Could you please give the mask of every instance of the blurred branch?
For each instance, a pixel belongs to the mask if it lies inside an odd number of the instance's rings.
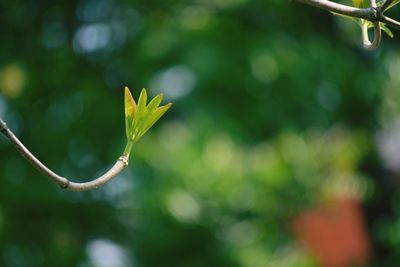
[[[362,22],[362,30],[363,42],[363,46],[366,50],[370,50],[370,51],[374,50],[378,48],[381,40],[381,31],[380,22],[378,21],[373,22],[374,32],[374,39],[372,43],[370,41],[368,35],[368,24],[363,21]],[[371,8],[376,9],[377,9],[377,5],[375,0],[370,0],[370,4]]]
[[[386,0],[381,6],[381,10],[384,11],[388,8],[390,7],[390,6],[393,2],[393,0]]]
[[[104,184],[110,180],[122,171],[128,164],[128,155],[122,155],[110,169],[106,173],[99,177],[93,180],[88,182],[80,183],[73,182],[68,179],[57,174],[48,168],[31,153],[14,134],[8,127],[4,121],[0,117],[0,132],[9,139],[16,149],[44,175],[64,189],[72,191],[84,191],[94,189],[99,187]]]
[[[375,21],[377,18],[376,10],[372,8],[358,8],[345,5],[337,3],[327,0],[293,0],[295,1],[310,5],[316,7],[330,11],[336,13],[343,15],[361,18],[371,21]]]
[[[306,4],[336,13],[343,15],[364,19],[373,22],[383,22],[390,26],[400,30],[400,22],[390,18],[383,15],[383,13],[389,6],[393,2],[390,0],[385,1],[383,5],[379,7],[362,8],[358,8],[345,5],[337,3],[327,0],[293,0],[295,1]]]
[[[386,24],[391,26],[397,29],[400,29],[400,22],[390,18],[383,15],[381,17],[381,22],[386,23]]]

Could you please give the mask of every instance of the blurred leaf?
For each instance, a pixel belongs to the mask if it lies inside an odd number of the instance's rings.
[[[358,18],[357,18],[350,16],[345,15],[334,12],[330,12],[334,15],[342,17],[350,20],[360,26],[361,26],[361,20]]]
[[[385,32],[389,37],[393,38],[394,36],[394,35],[391,30],[387,27],[385,23],[380,22],[380,24],[381,30]],[[374,27],[374,24],[373,23],[369,21],[363,20],[363,23],[366,23],[368,28],[369,29]]]
[[[393,38],[394,36],[394,35],[391,30],[387,27],[386,26],[384,23],[380,23],[381,28],[389,37]]]
[[[369,6],[369,1],[367,0],[352,0],[353,6],[357,7],[358,8],[368,8]]]

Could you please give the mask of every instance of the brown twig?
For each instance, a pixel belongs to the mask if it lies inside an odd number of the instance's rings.
[[[128,164],[128,156],[122,155],[110,169],[106,173],[99,177],[91,181],[87,182],[79,183],[70,181],[69,179],[61,176],[55,173],[46,166],[33,155],[22,143],[8,127],[4,121],[0,117],[0,131],[3,135],[7,137],[19,152],[37,169],[51,180],[57,184],[62,188],[72,191],[85,191],[97,188],[104,184],[110,180],[122,171]]]

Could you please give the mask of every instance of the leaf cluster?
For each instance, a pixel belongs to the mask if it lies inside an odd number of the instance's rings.
[[[164,95],[160,94],[155,97],[146,105],[147,101],[147,94],[146,89],[142,89],[137,105],[133,98],[131,93],[128,87],[125,87],[125,116],[126,134],[128,143],[135,143],[157,122],[170,107],[171,107],[172,103],[168,103],[168,104],[164,106],[160,106],[163,96]]]

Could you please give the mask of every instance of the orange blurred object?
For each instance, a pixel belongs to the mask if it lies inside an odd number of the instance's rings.
[[[341,199],[336,199],[325,206],[304,213],[295,218],[294,223],[294,228],[296,233],[305,243],[322,267],[342,267],[365,266],[368,260],[371,256],[371,248],[365,227],[361,208],[359,201],[353,198],[345,198]]]

